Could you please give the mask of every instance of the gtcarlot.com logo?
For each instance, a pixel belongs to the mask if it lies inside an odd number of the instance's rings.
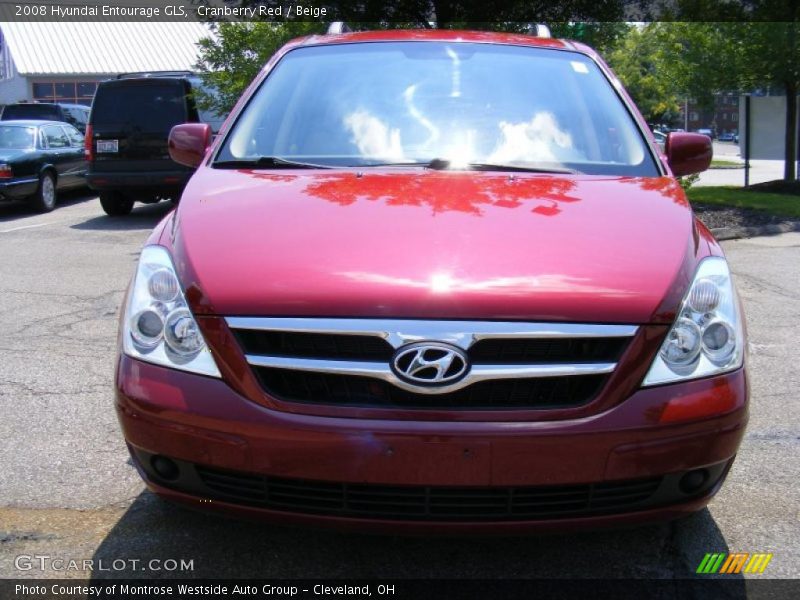
[[[146,571],[159,572],[194,571],[194,559],[163,559],[155,558],[146,560],[134,558],[94,559],[82,559],[48,556],[50,555],[17,555],[14,564],[16,569],[22,571],[46,571],[69,572],[83,571],[96,572]]]
[[[763,573],[774,555],[771,553],[735,553],[731,554],[721,553],[707,553],[697,568],[696,573],[701,574],[737,574],[741,573],[756,574]]]

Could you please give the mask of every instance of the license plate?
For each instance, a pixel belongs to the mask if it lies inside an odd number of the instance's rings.
[[[97,140],[97,153],[118,153],[118,140]]]

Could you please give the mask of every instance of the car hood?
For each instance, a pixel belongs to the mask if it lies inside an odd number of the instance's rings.
[[[172,246],[177,268],[193,310],[198,314],[499,319],[634,323],[670,322],[694,270],[701,244],[691,210],[679,185],[670,178],[635,178],[431,171],[404,169],[373,171],[280,171],[225,170],[202,167],[191,179],[164,243]]]

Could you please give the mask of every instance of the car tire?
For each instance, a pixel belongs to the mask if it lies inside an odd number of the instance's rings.
[[[56,182],[55,177],[52,172],[46,171],[40,176],[37,191],[29,200],[31,206],[38,212],[50,212],[55,208],[57,200]]]
[[[118,192],[101,192],[99,196],[101,205],[105,213],[110,216],[124,216],[131,213],[135,201]]]

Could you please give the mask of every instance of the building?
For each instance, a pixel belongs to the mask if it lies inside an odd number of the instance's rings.
[[[725,133],[738,133],[739,129],[739,93],[725,93],[715,95],[715,110],[714,119],[712,122],[712,128],[717,135]]]
[[[90,105],[98,82],[124,72],[157,71],[196,71],[199,40],[213,36],[206,24],[190,22],[0,22],[0,105],[21,101],[64,102]]]
[[[688,114],[681,114],[680,123],[689,131],[695,131],[701,129],[709,129],[717,136],[724,133],[738,133],[739,127],[739,92],[726,92],[715,94],[713,108],[702,107],[695,98],[689,98],[681,112],[688,111]]]

